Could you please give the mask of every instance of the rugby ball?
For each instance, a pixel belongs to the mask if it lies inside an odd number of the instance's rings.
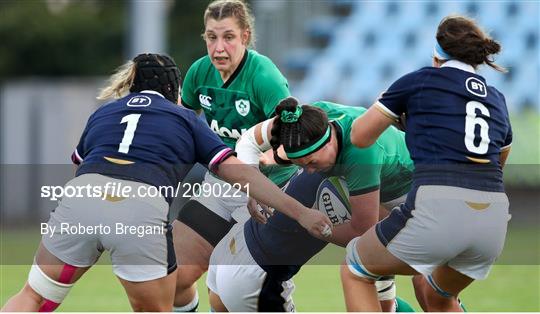
[[[346,222],[351,219],[351,206],[349,200],[349,192],[347,184],[341,177],[331,177],[329,178],[325,178],[319,186],[317,193],[317,200],[315,204],[316,209],[322,212],[328,216],[333,225],[338,225]]]

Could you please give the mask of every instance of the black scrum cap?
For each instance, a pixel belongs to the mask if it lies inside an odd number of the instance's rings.
[[[130,89],[130,92],[139,92],[145,90],[151,90],[159,92],[167,99],[176,104],[178,100],[180,79],[180,72],[173,59],[166,55],[154,54],[140,54],[133,59],[133,61],[136,65],[136,74],[133,84]]]

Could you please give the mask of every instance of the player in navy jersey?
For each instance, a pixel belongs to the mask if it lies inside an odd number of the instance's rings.
[[[380,134],[402,114],[406,115],[406,142],[415,166],[412,187],[406,202],[362,236],[351,241],[347,248],[346,264],[340,269],[348,311],[380,311],[373,282],[382,276],[393,275],[415,275],[413,282],[419,303],[425,311],[460,311],[457,295],[476,279],[486,279],[491,266],[502,251],[507,228],[509,203],[503,187],[502,171],[512,140],[512,133],[504,97],[498,90],[487,84],[484,78],[476,73],[476,68],[484,63],[500,71],[505,71],[494,63],[490,56],[500,51],[500,45],[485,34],[471,19],[460,16],[448,16],[438,26],[432,66],[405,75],[392,84],[367,113],[356,120],[351,135],[351,142],[360,147],[370,146]]]
[[[313,234],[320,236],[332,223],[323,213],[305,207],[284,193],[255,169],[238,161],[231,150],[191,111],[177,106],[180,78],[179,70],[171,57],[155,54],[141,54],[124,65],[111,79],[111,85],[103,90],[98,99],[117,98],[116,100],[100,107],[89,119],[72,158],[73,162],[78,166],[75,178],[67,183],[65,187],[82,191],[89,188],[91,192],[71,197],[64,197],[52,213],[47,225],[52,232],[43,236],[26,284],[20,292],[9,300],[2,311],[52,311],[58,307],[76,281],[93,265],[97,262],[103,251],[109,251],[114,271],[125,289],[132,307],[135,311],[172,311],[176,277],[176,263],[170,226],[167,219],[169,206],[174,195],[168,194],[183,178],[193,163],[198,162],[205,165],[214,173],[229,182],[239,183],[244,188],[248,183],[250,194],[263,203],[271,204],[296,220]],[[157,195],[150,194],[151,190],[159,191]]]

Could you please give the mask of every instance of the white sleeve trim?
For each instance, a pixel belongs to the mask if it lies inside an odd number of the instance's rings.
[[[396,119],[400,117],[397,115],[389,109],[383,104],[379,101],[378,101],[374,104],[379,108],[377,109],[381,109],[383,112],[384,113],[388,114],[391,118]]]
[[[213,168],[215,163],[220,161],[223,157],[225,155],[232,151],[231,149],[227,147],[228,148],[223,149],[216,154],[210,161],[209,164],[209,168],[211,169]]]
[[[74,152],[76,158],[77,158],[78,161],[82,163],[83,162],[83,158],[80,156],[76,148]]]
[[[511,148],[512,143],[509,144],[502,147],[501,148],[500,150],[503,151],[507,150]]]

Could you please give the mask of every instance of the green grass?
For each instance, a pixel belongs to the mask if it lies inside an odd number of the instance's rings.
[[[504,170],[504,179],[507,187],[512,185],[527,186],[532,186],[536,187],[540,186],[540,147],[538,139],[538,134],[540,134],[540,115],[537,111],[532,110],[523,112],[512,114],[510,118],[513,131],[513,139],[510,154],[507,161],[507,165]]]
[[[540,295],[540,266],[504,265],[496,265],[487,280],[473,283],[461,296],[470,311],[539,312],[540,308],[538,296]],[[113,274],[110,265],[99,265],[92,268],[74,287],[58,311],[130,311],[131,309],[121,286]],[[307,266],[295,277],[296,289],[294,298],[298,311],[325,312],[345,311],[338,270],[338,266]],[[29,266],[4,266],[0,266],[0,304],[4,304],[10,296],[17,292],[23,284],[26,277]],[[409,278],[399,276],[397,280],[398,295],[406,299],[418,310],[419,306],[417,305]],[[206,292],[203,279],[199,283],[199,291],[201,298],[200,311],[209,311]]]
[[[530,111],[522,112],[518,114],[512,114],[510,118],[513,132],[513,139],[511,151],[507,164],[527,164],[540,165],[540,146],[538,140],[538,135],[540,131],[540,114],[533,110]]]
[[[522,312],[529,311],[536,312],[540,311],[540,302],[538,297],[540,293],[540,253],[538,230],[534,227],[513,229],[509,232],[503,255],[486,280],[473,283],[461,296],[469,311],[485,311],[494,312],[499,311]],[[103,256],[99,265],[93,267],[74,287],[58,311],[131,311],[130,307],[122,287],[112,272],[111,266],[107,264],[108,256]],[[298,311],[328,312],[345,311],[337,263],[331,266],[306,265],[295,278],[296,288],[294,298]],[[22,287],[27,277],[33,254],[39,240],[38,236],[20,232],[7,232],[0,232],[0,252],[2,263],[0,267],[0,304],[2,305]],[[419,308],[415,300],[410,279],[406,277],[397,277],[398,295],[406,299],[418,310]],[[343,258],[343,250],[330,246],[311,262],[320,263]],[[205,282],[202,278],[199,282],[199,293],[201,297],[200,311],[209,311]]]

